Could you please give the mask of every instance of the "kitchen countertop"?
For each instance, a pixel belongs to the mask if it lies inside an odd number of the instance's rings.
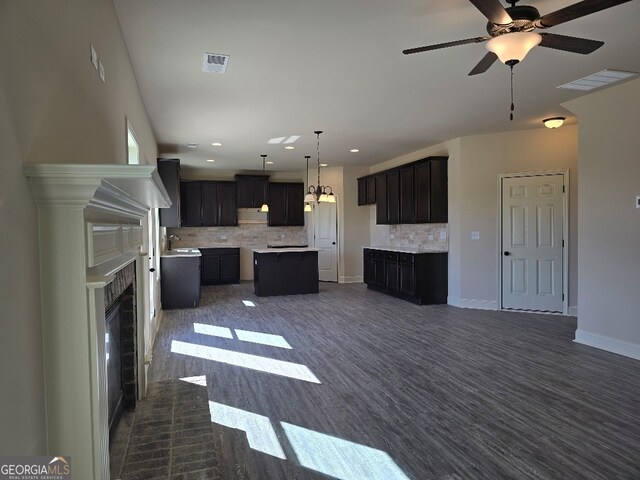
[[[297,247],[293,247],[291,248],[265,248],[253,249],[253,253],[286,253],[305,252],[320,251],[320,249],[307,247],[303,248]]]
[[[404,253],[410,253],[414,254],[423,253],[448,253],[447,249],[438,248],[405,246],[364,246],[363,248],[367,249],[380,250],[390,251]]]
[[[170,257],[201,257],[201,252],[196,248],[185,248],[179,247],[181,248],[175,248],[171,250],[166,250],[162,252],[160,256],[165,258]]]

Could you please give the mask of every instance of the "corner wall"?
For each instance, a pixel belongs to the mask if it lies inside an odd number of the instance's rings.
[[[637,79],[587,95],[566,103],[566,107],[578,115],[580,123],[579,145],[580,155],[579,201],[579,225],[580,249],[578,258],[579,272],[579,287],[578,296],[580,305],[576,341],[617,353],[640,359],[640,209],[635,206],[636,196],[640,195],[640,137],[637,132],[640,121],[640,80]]]

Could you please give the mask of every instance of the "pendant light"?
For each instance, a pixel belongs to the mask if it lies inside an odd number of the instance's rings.
[[[337,203],[330,186],[323,186],[320,182],[320,135],[323,131],[314,131],[317,137],[317,162],[318,182],[316,186],[310,185],[304,199],[305,203],[317,202],[328,203]]]
[[[264,202],[262,206],[261,205],[260,212],[265,212],[265,213],[269,212],[269,208],[265,198],[265,204]],[[263,157],[262,158],[263,168],[263,175],[265,175],[266,165],[266,160],[267,154],[263,154],[259,156]]]
[[[313,194],[307,193],[304,200],[304,212],[311,212],[312,210],[310,203],[314,201],[314,197]],[[307,155],[305,156],[306,162],[306,167],[307,185],[309,185],[309,161],[310,157],[311,156]]]

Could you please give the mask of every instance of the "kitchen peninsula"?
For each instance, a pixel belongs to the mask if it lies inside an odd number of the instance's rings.
[[[268,296],[319,293],[318,248],[304,248],[270,248],[253,250],[254,289],[256,296]]]

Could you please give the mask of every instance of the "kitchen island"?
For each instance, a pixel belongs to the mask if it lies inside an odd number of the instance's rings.
[[[268,296],[319,293],[318,249],[312,248],[266,248],[266,249],[253,249],[254,289],[256,296]]]

